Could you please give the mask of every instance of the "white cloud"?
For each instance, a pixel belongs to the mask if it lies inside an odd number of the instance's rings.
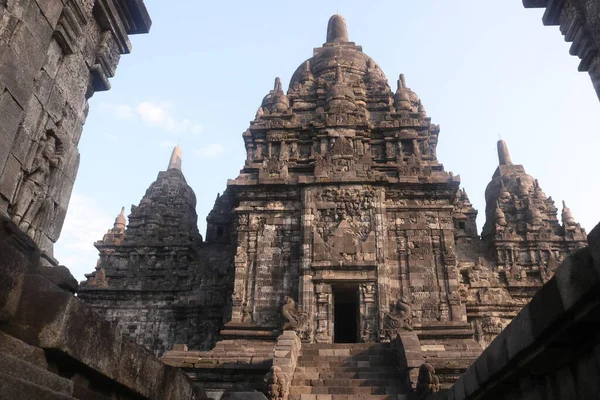
[[[116,118],[121,119],[119,120],[132,119],[134,116],[133,109],[129,105],[123,104],[117,104],[105,102],[99,105],[99,109],[114,114]]]
[[[174,108],[171,104],[163,102],[142,101],[134,107],[126,104],[122,104],[104,103],[100,105],[100,109],[114,114],[116,118],[122,120],[140,118],[142,122],[149,126],[153,126],[172,133],[191,133],[196,134],[202,132],[203,126],[188,119],[180,119],[173,115],[172,110]]]
[[[195,152],[201,157],[208,158],[215,158],[222,153],[224,149],[222,145],[220,144],[211,144],[202,147]]]
[[[66,218],[63,227],[61,236],[55,247],[55,257],[62,264],[68,267],[77,280],[84,280],[84,274],[93,272],[98,258],[98,252],[93,243],[101,239],[108,229],[112,227],[119,210],[115,210],[113,215],[105,210],[93,199],[75,192],[71,198]]]
[[[202,131],[202,127],[200,124],[196,124],[187,119],[178,119],[173,116],[170,111],[170,105],[163,103],[156,103],[148,101],[140,102],[136,107],[136,111],[144,123],[151,126],[155,126],[173,133],[198,133]]]
[[[128,105],[123,104],[121,105],[117,105],[115,109],[115,115],[120,119],[129,119],[133,118],[134,114],[133,113],[133,109]]]

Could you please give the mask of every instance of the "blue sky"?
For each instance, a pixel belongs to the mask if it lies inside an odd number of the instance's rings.
[[[541,22],[542,10],[523,9],[521,1],[444,0],[404,1],[354,1],[252,2],[217,2],[144,0],[154,23],[149,35],[132,36],[133,53],[122,58],[109,92],[96,93],[90,102],[90,111],[80,144],[81,164],[62,234],[54,254],[80,280],[95,267],[97,252],[93,245],[111,226],[121,207],[138,203],[159,171],[166,169],[172,148],[178,141],[183,149],[183,171],[198,200],[199,230],[204,235],[207,215],[218,192],[225,190],[227,179],[236,177],[246,158],[241,133],[248,127],[264,95],[271,89],[276,76],[281,77],[285,90],[294,70],[325,41],[327,19],[338,10],[347,20],[350,38],[379,63],[393,88],[399,73],[405,73],[408,85],[419,95],[434,123],[442,125],[437,156],[447,169],[461,176],[462,184],[479,212],[478,227],[481,232],[485,207],[484,191],[497,165],[496,142],[500,134],[507,142],[514,162],[524,165],[528,173],[539,179],[540,185],[558,204],[565,199],[577,219],[589,232],[600,219],[597,151],[600,147],[600,104],[587,74],[577,72],[578,58],[569,56],[568,47],[557,27],[544,27]]]

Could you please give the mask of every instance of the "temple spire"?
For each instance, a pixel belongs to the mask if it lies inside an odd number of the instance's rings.
[[[167,170],[174,169],[181,171],[182,157],[182,151],[181,147],[177,145],[177,146],[174,147],[169,163]]]
[[[504,140],[499,140],[497,143],[497,149],[498,153],[499,165],[512,165],[512,162],[510,154],[507,146]]]
[[[329,20],[327,30],[326,43],[339,42],[349,42],[348,33],[345,18],[338,14],[334,14]]]
[[[120,214],[116,217],[114,224],[114,229],[117,229],[121,231],[124,231],[126,225],[125,208],[126,207],[122,207]]]
[[[275,92],[282,91],[282,87],[281,80],[278,76],[277,78],[276,76],[274,84],[274,88],[273,91]]]

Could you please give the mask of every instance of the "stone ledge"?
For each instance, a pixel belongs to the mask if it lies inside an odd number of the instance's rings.
[[[5,217],[0,217],[0,248],[3,256],[0,260],[0,282],[13,282],[6,286],[8,295],[0,298],[0,310],[8,310],[7,303],[12,306],[9,318],[4,320],[0,329],[13,337],[12,342],[41,348],[46,351],[46,357],[52,357],[53,363],[82,364],[82,374],[89,369],[114,383],[116,390],[135,393],[142,398],[184,400],[205,398],[205,393],[193,386],[189,378],[181,370],[166,365],[155,358],[151,352],[123,338],[120,331],[72,294],[61,289],[39,273],[40,252],[30,239]],[[48,390],[43,387],[32,389],[31,383],[0,379],[0,384],[8,393],[15,387],[23,387],[24,393]],[[71,398],[51,393],[11,398]]]

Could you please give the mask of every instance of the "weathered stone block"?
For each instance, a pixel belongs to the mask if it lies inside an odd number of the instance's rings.
[[[19,179],[21,175],[21,165],[17,159],[13,156],[9,155],[1,175],[0,176],[0,195],[4,196],[7,199],[12,199],[16,190],[17,185]]]
[[[453,391],[453,395],[455,400],[462,400],[466,399],[466,393],[465,388],[464,375],[463,375],[456,381],[451,390]]]
[[[60,288],[67,291],[74,293],[77,291],[78,286],[78,282],[72,275],[69,270],[64,266],[61,265],[49,267],[45,266],[41,266],[38,271],[42,275]]]
[[[26,274],[35,269],[39,264],[40,252],[30,238],[22,232],[7,218],[0,215],[0,253],[2,256],[0,259],[0,291],[0,322],[8,322],[13,318],[18,309]]]
[[[462,376],[462,378],[464,381],[465,392],[467,396],[471,396],[473,394],[479,389],[479,385],[476,374],[475,366],[472,364]]]
[[[484,351],[474,362],[476,376],[479,386],[483,386],[488,380],[490,376],[488,368],[488,353]]]
[[[70,380],[62,378],[57,375],[28,362],[4,353],[0,353],[0,373],[19,379],[25,380],[31,383],[59,393],[67,394],[71,394],[73,389],[73,384]]]
[[[15,100],[9,91],[5,91],[0,94],[0,120],[3,122],[0,125],[0,138],[3,138],[2,147],[7,149],[2,152],[5,153],[11,148],[17,128],[23,117],[23,108]],[[0,166],[3,165],[5,159],[0,159]]]
[[[506,328],[504,332],[508,353],[508,357],[511,359],[530,346],[534,343],[534,339],[531,322],[530,310],[529,306],[525,306]]]
[[[60,393],[12,376],[0,372],[0,400],[40,399],[49,400],[74,400],[74,398],[69,395]]]
[[[158,400],[165,399],[192,399],[195,393],[198,399],[206,398],[203,389],[199,387],[194,388],[191,383],[190,379],[178,368],[165,365],[164,368],[164,374],[162,380],[163,384],[159,392],[153,394],[150,398]]]
[[[588,293],[594,286],[598,285],[599,279],[598,273],[594,268],[592,259],[589,248],[584,248],[566,258],[556,271],[555,276],[563,306],[566,311],[570,310],[578,301],[582,297]]]
[[[47,20],[51,28],[55,28],[64,7],[63,2],[59,1],[36,0],[36,2],[44,16]]]
[[[0,332],[0,353],[8,354],[46,370],[49,367],[43,350],[37,347],[29,345],[1,331]]]
[[[161,387],[165,383],[160,380],[164,377],[163,367],[165,368],[164,364],[154,357],[152,353],[146,349],[128,340],[122,340],[121,356],[116,367],[118,370],[116,374],[120,383],[149,398],[159,392]]]
[[[506,344],[506,336],[504,331],[500,335],[495,338],[485,351],[487,353],[488,367],[488,371],[491,376],[498,372],[505,366],[509,359],[508,356],[508,352]]]
[[[11,48],[0,43],[0,80],[22,109],[26,106],[33,91],[33,79],[36,73],[33,67],[28,60],[23,59]],[[6,117],[2,114],[2,121]],[[1,109],[3,113],[5,109]]]
[[[535,338],[539,337],[549,326],[561,317],[564,311],[562,302],[555,277],[546,282],[538,292],[534,296],[529,304],[532,330]]]
[[[59,351],[81,362],[112,379],[117,379],[115,364],[120,358],[122,338],[110,323],[102,320],[100,316],[71,294],[62,290],[41,275],[28,275],[25,281],[20,305],[15,317],[14,323],[5,329],[12,335],[26,342],[46,349]],[[38,310],[45,310],[41,314]]]

